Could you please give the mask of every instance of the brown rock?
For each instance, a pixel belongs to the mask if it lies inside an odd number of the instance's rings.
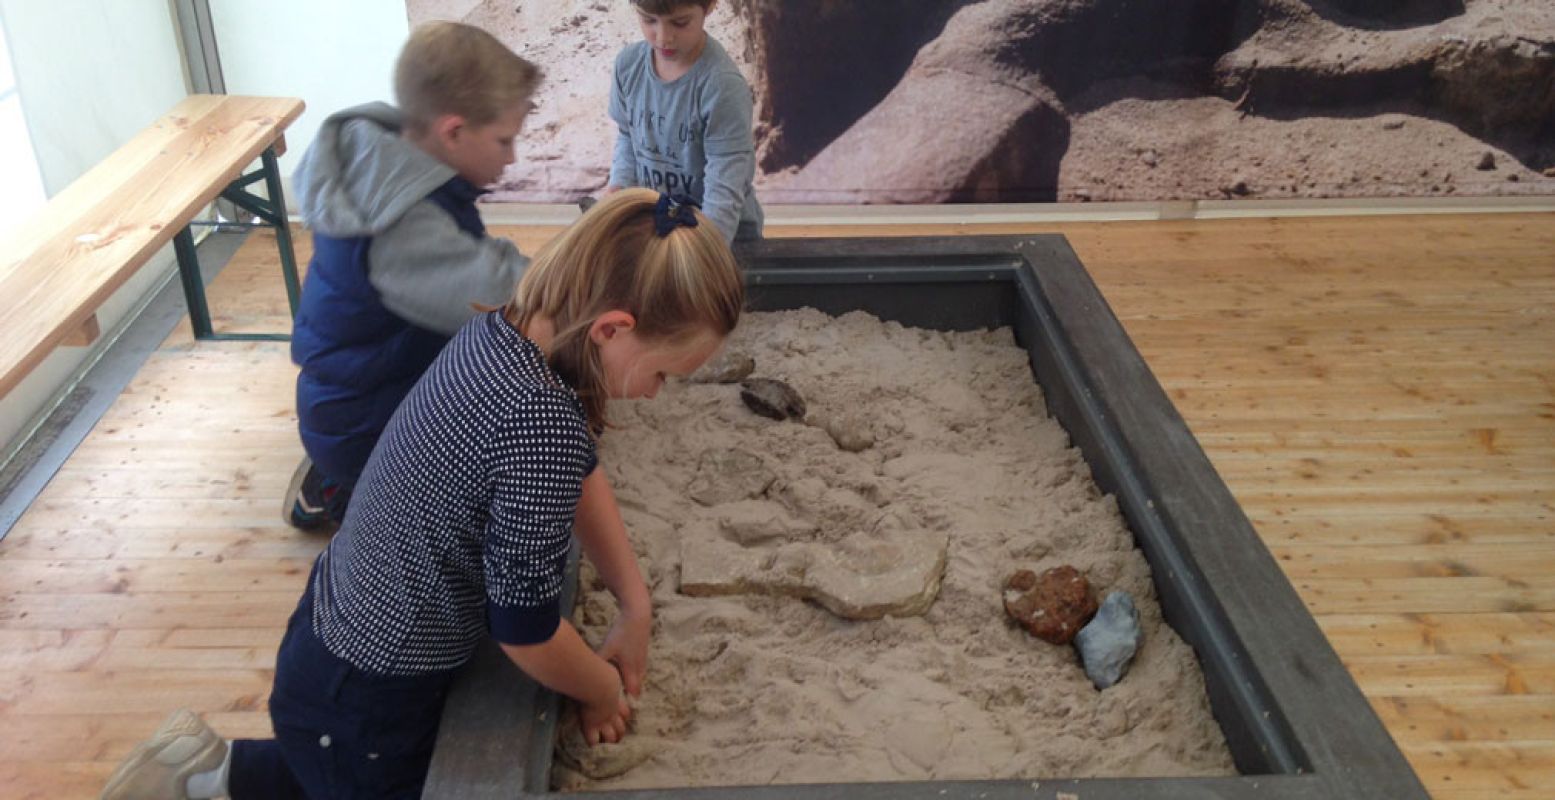
[[[751,378],[741,382],[741,398],[754,413],[777,420],[782,420],[791,418],[802,420],[806,413],[806,406],[803,399],[795,389],[786,383],[778,380],[762,378]]]
[[[1051,94],[1038,85],[1018,86],[999,76],[981,75],[916,64],[883,100],[782,185],[787,202],[868,202],[905,204],[1010,201],[1049,202],[1055,200],[1062,143],[1068,141],[1068,125]],[[937,118],[934,124],[922,124],[924,108],[953,108],[958,111]],[[901,153],[934,154],[930,157],[902,158]],[[880,142],[893,141],[890,148],[880,146]]]
[[[1004,604],[1007,614],[1034,636],[1054,644],[1067,644],[1096,613],[1098,605],[1087,579],[1071,566],[1066,565],[1047,570],[1039,576],[1029,570],[1019,570],[1007,579],[1004,591]]]

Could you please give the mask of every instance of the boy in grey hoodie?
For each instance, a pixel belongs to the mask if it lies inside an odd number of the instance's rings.
[[[285,520],[302,529],[328,529],[342,520],[350,493],[390,415],[451,336],[475,313],[472,303],[498,305],[510,296],[528,261],[509,240],[487,236],[474,201],[513,159],[513,141],[524,124],[541,71],[480,29],[455,23],[430,23],[415,30],[399,57],[394,81],[399,108],[380,103],[349,108],[328,118],[294,177],[304,222],[313,230],[314,248],[292,337],[292,358],[301,368],[297,386],[298,427],[307,456],[293,477],[282,508]]]

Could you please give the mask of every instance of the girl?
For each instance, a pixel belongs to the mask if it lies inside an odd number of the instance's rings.
[[[589,743],[620,741],[630,714],[623,692],[636,696],[645,675],[651,602],[605,474],[597,468],[594,439],[605,427],[608,398],[653,398],[668,376],[687,376],[709,358],[736,324],[743,302],[742,278],[721,233],[693,208],[642,188],[613,193],[540,252],[507,307],[478,316],[459,332],[398,409],[369,460],[341,531],[320,556],[280,648],[270,707],[277,739],[224,743],[192,713],[178,712],[111,777],[103,798],[219,797],[246,798],[420,797],[450,677],[488,633],[530,677],[579,702],[581,723]],[[570,540],[574,534],[619,603],[620,615],[596,653],[560,615],[558,603]]]

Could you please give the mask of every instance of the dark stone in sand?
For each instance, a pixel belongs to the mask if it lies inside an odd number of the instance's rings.
[[[763,378],[751,378],[741,382],[741,398],[754,413],[777,420],[782,420],[791,418],[802,420],[806,413],[806,407],[803,399],[793,387],[781,381]]]

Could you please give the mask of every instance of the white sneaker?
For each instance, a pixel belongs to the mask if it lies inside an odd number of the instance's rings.
[[[221,767],[226,757],[227,743],[194,714],[186,709],[172,712],[153,736],[130,753],[109,779],[99,800],[188,800],[186,785],[189,776]]]

